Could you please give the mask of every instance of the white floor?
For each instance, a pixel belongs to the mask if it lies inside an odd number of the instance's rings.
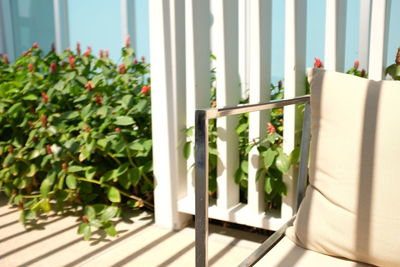
[[[106,237],[100,231],[93,235],[90,241],[83,241],[82,237],[76,233],[79,222],[76,217],[51,215],[47,219],[39,221],[34,228],[25,229],[22,224],[18,221],[19,211],[4,204],[0,206],[0,266],[97,266],[194,266],[194,229],[190,226],[178,232],[171,232],[154,225],[152,213],[143,212],[118,223],[117,228],[119,236],[115,238]],[[236,266],[267,238],[264,236],[215,226],[211,226],[209,242],[209,259],[212,266]]]

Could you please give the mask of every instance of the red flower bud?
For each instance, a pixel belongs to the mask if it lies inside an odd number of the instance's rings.
[[[102,104],[102,96],[100,94],[96,94],[96,102],[98,106],[101,106]]]
[[[62,163],[62,169],[67,170],[67,166],[68,168],[67,163],[63,162],[65,163]]]
[[[109,51],[107,48],[105,51],[105,57],[108,58],[109,56]]]
[[[366,77],[366,70],[364,69],[362,69],[360,75],[360,77]]]
[[[281,89],[282,89],[282,83],[281,79],[278,83],[278,88]]]
[[[27,53],[27,56],[31,56],[33,54],[31,53]]]
[[[46,105],[48,102],[48,97],[46,93],[44,92],[41,93],[43,101]]]
[[[121,64],[119,67],[119,73],[121,74],[125,74],[126,72],[126,68],[124,64]]]
[[[147,86],[143,86],[140,93],[147,95],[151,87],[146,85]]]
[[[89,56],[91,52],[91,48],[92,47],[88,46],[86,52],[85,50],[84,56]]]
[[[125,47],[128,48],[130,47],[131,43],[130,35],[127,35],[125,39]]]
[[[55,73],[56,71],[57,64],[54,62],[53,61],[50,65],[49,69],[51,73]]]
[[[101,48],[99,51],[99,58],[103,58],[104,56],[104,52]]]
[[[116,113],[114,111],[110,114],[115,115]]]
[[[76,51],[78,56],[82,55],[81,54],[81,46],[80,42],[77,42],[76,45]]]
[[[39,48],[39,45],[37,43],[33,43],[32,47],[35,48]]]
[[[145,56],[142,56],[141,59],[144,64],[146,60]]]
[[[22,56],[26,56],[27,54],[24,50],[22,53]]]
[[[137,64],[138,62],[137,58],[134,58],[133,63],[133,64]]]
[[[91,81],[89,80],[85,86],[85,87],[88,91],[92,91],[93,89],[93,85],[91,85]]]
[[[69,64],[71,69],[74,69],[75,67],[74,62],[75,64],[75,60],[73,56],[71,54],[69,57]]]
[[[90,127],[86,125],[84,127],[84,131],[88,133],[90,132]]]
[[[275,133],[276,131],[275,127],[270,123],[268,123],[267,130],[268,133],[271,134]]]
[[[53,154],[51,147],[48,143],[46,146],[46,150],[48,154]]]
[[[87,216],[82,216],[82,221],[86,223],[89,223],[89,220]]]
[[[47,116],[43,114],[44,115],[41,115],[40,119],[42,123],[42,126],[45,127],[47,126]]]
[[[321,60],[317,58],[314,58],[315,62],[314,63],[314,68],[323,68],[323,64]]]
[[[69,47],[67,48],[66,49],[67,52],[71,52],[71,50]]]
[[[23,202],[19,202],[18,205],[18,209],[20,210],[24,210],[24,203]]]
[[[29,72],[33,72],[34,70],[34,65],[31,63],[29,63],[28,66]]]
[[[4,64],[9,64],[9,58],[7,54],[3,54],[3,58]]]
[[[115,131],[117,133],[121,132],[120,131],[120,128],[116,128]]]
[[[357,60],[354,61],[354,67],[353,65],[354,70],[358,70],[359,65],[359,61]]]

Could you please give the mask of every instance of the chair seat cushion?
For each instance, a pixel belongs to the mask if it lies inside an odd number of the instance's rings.
[[[327,255],[308,250],[298,246],[288,238],[284,237],[281,241],[258,262],[255,266],[282,267],[290,267],[294,266],[303,267],[315,267],[319,266],[328,267],[353,267],[372,266],[370,265],[356,262]]]
[[[336,72],[319,69],[313,69],[309,76],[311,91],[311,135],[309,185],[294,224],[294,233],[287,236],[301,246],[322,253],[380,266],[400,266],[400,202],[398,197],[400,186],[400,81],[374,81]]]

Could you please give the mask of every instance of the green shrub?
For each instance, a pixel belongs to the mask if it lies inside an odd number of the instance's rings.
[[[133,207],[151,206],[153,185],[151,127],[148,64],[136,61],[134,52],[129,46],[122,48],[121,65],[117,65],[102,53],[99,59],[92,55],[90,46],[82,56],[78,45],[76,54],[68,49],[58,56],[53,50],[45,55],[36,44],[13,63],[9,63],[6,55],[0,63],[0,160],[2,167],[0,171],[0,190],[5,192],[10,202],[18,205],[21,210],[20,220],[25,223],[50,210],[62,211],[65,206],[82,207],[84,211],[79,231],[87,240],[91,234],[91,227],[102,228],[110,235],[115,235],[116,231],[110,219],[119,215],[121,205],[127,205]]]

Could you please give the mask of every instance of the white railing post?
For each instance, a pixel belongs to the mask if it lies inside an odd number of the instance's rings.
[[[270,97],[271,50],[271,37],[272,25],[271,13],[272,5],[271,1],[253,0],[250,3],[250,56],[249,64],[250,72],[250,77],[249,81],[250,85],[249,100],[250,103],[259,103],[263,101],[267,101]],[[249,162],[248,179],[248,205],[250,212],[257,213],[263,212],[265,208],[263,178],[256,180],[256,174],[260,165],[258,151],[255,146],[249,153],[248,162]],[[261,112],[251,112],[249,115],[249,138],[250,142],[254,139],[265,136],[267,125],[267,111]]]
[[[367,70],[368,68],[369,57],[370,33],[371,10],[371,0],[362,0],[364,1],[360,1],[360,9],[359,42],[359,58],[360,68]]]
[[[370,40],[369,63],[369,78],[375,80],[380,80],[384,77],[384,73],[386,65],[387,42],[388,38],[389,22],[389,14],[390,0],[372,0],[371,23]]]
[[[248,94],[247,90],[249,89],[250,64],[250,30],[251,32],[250,23],[250,8],[251,0],[242,0],[238,2],[238,12],[239,30],[238,34],[239,38],[238,45],[239,53],[238,51],[239,67],[239,71],[241,90],[241,94],[244,99]]]
[[[238,0],[221,0],[216,3],[216,8],[214,16],[215,25],[217,33],[215,43],[217,95],[217,107],[229,106],[238,104],[240,99],[240,89],[238,67]],[[224,209],[228,209],[239,202],[239,188],[234,179],[234,175],[237,168],[239,159],[238,150],[238,140],[235,130],[238,121],[236,117],[231,116],[221,118],[217,120],[218,135],[217,146],[219,154],[219,158],[217,166],[217,206]]]
[[[134,1],[128,0],[120,0],[120,5],[121,23],[122,45],[126,44],[125,43],[125,38],[130,35],[131,41],[131,47],[135,50],[133,51],[137,52],[137,38],[136,34],[135,15],[135,10]]]
[[[285,13],[285,98],[291,98],[299,95],[304,94],[305,84],[306,27],[307,0],[286,0]],[[297,129],[302,129],[298,119],[299,115],[294,106],[289,106],[284,108],[284,152],[288,154],[295,148],[297,142],[295,134]],[[288,188],[288,195],[283,198],[281,213],[282,218],[291,218],[294,209],[295,173],[292,169],[289,174],[284,176],[284,181]]]
[[[54,15],[55,37],[55,45],[57,53],[60,53],[69,46],[69,38],[68,15],[68,7],[67,0],[53,0]]]
[[[326,6],[325,49],[325,68],[329,70],[333,70],[342,72],[344,71],[345,51],[346,24],[346,10],[347,0],[330,0],[326,2]]]
[[[210,5],[209,0],[192,0],[185,1],[186,7],[186,123],[188,127],[194,126],[195,112],[196,109],[206,108],[210,106],[210,25],[209,21],[210,15]],[[194,198],[194,150],[187,161],[187,167],[189,171],[187,175],[187,195]]]
[[[185,188],[186,167],[180,143],[185,137],[181,129],[185,127],[185,84],[184,31],[184,0],[165,1],[161,0],[153,0],[149,2],[150,22],[150,53],[153,60],[151,65],[152,85],[152,92],[151,96],[152,104],[153,158],[153,166],[156,186],[154,191],[155,215],[156,224],[171,229],[181,229],[190,218],[187,214],[178,213],[177,200],[186,193]]]
[[[0,38],[3,38],[2,39],[3,48],[4,50],[0,52],[4,52],[8,54],[10,60],[12,60],[12,61],[16,59],[14,43],[14,39],[13,26],[12,19],[11,0],[2,0],[4,1],[0,1],[0,26],[2,29],[2,35]]]

